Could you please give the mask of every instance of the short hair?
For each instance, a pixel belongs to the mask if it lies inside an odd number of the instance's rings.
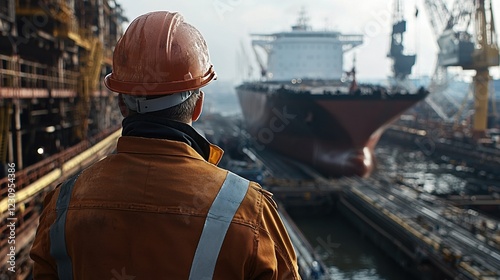
[[[189,123],[192,119],[192,116],[197,102],[200,97],[200,90],[193,90],[191,95],[183,102],[179,104],[172,107],[157,111],[153,112],[144,113],[145,115],[149,115],[154,116],[165,118],[185,123]],[[131,108],[127,105],[132,115],[140,113]],[[153,99],[158,98],[163,96],[150,96],[146,99]],[[123,95],[124,98],[134,98],[133,96]]]

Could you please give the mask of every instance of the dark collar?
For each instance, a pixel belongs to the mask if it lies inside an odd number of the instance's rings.
[[[191,126],[184,123],[146,114],[143,115],[137,114],[125,118],[122,123],[123,128],[122,135],[125,136],[131,136],[161,139],[165,139],[183,142],[189,145],[199,153],[205,160],[209,160],[210,150],[210,143]]]

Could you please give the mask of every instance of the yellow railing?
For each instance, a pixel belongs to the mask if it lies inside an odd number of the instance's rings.
[[[83,142],[45,161],[15,173],[16,183],[16,196],[15,207],[9,205],[9,201],[7,198],[7,193],[8,178],[4,178],[0,179],[0,231],[1,236],[8,236],[10,231],[6,217],[12,217],[16,219],[16,264],[20,267],[29,267],[30,260],[28,254],[37,226],[45,193],[70,176],[101,159],[112,151],[116,146],[116,142],[122,131],[120,130],[113,131],[109,130],[94,138]],[[6,271],[7,263],[7,254],[11,248],[6,237],[0,240],[0,271]],[[16,275],[9,279],[25,279],[22,269],[16,269]],[[92,146],[94,141],[99,142]],[[13,211],[14,216],[11,216],[11,211]]]

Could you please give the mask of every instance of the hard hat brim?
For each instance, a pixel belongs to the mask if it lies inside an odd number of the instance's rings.
[[[104,81],[105,86],[110,90],[114,92],[136,96],[166,95],[200,88],[206,85],[211,81],[218,78],[212,64],[203,76],[189,79],[183,81],[179,81],[160,83],[143,83],[120,81],[113,78],[113,73],[108,74],[105,78]]]

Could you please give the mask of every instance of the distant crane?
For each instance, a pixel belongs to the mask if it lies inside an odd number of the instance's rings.
[[[239,69],[238,70],[239,73],[242,73],[242,76],[243,80],[248,79],[250,79],[253,72],[253,67],[251,62],[249,58],[249,55],[245,47],[244,41],[240,41],[240,50],[237,57],[236,64]]]
[[[487,128],[488,114],[489,88],[491,78],[489,74],[489,67],[500,65],[499,49],[496,35],[493,10],[491,0],[456,0],[449,20],[445,30],[438,40],[440,47],[440,64],[445,67],[452,66],[459,66],[466,70],[477,70],[473,80],[474,88],[474,107],[475,111],[472,130],[474,138],[479,138],[483,137]],[[471,33],[469,28],[474,23],[473,30]]]
[[[403,4],[402,0],[395,0],[394,4],[393,23],[392,35],[390,51],[388,57],[393,58],[393,69],[394,77],[398,80],[404,80],[411,74],[412,68],[416,61],[416,55],[407,55],[403,54],[404,50],[403,41],[403,35],[406,31],[406,21],[404,18],[404,13]]]
[[[252,43],[252,48],[254,52],[256,58],[260,68],[261,74],[261,78],[266,78],[267,76],[267,69],[266,64],[261,56],[257,51],[256,46],[260,46],[262,47],[268,52],[270,51],[270,47],[265,43],[263,45],[262,41],[258,40],[254,40]]]
[[[478,138],[483,137],[487,128],[488,110],[488,97],[490,82],[489,67],[500,65],[499,51],[495,28],[493,10],[491,0],[455,0],[452,11],[449,11],[442,0],[425,0],[425,6],[429,14],[431,23],[435,33],[438,37],[439,52],[438,59],[438,67],[459,66],[466,70],[476,70],[476,74],[473,81],[474,89],[475,111],[473,125],[473,137]]]

